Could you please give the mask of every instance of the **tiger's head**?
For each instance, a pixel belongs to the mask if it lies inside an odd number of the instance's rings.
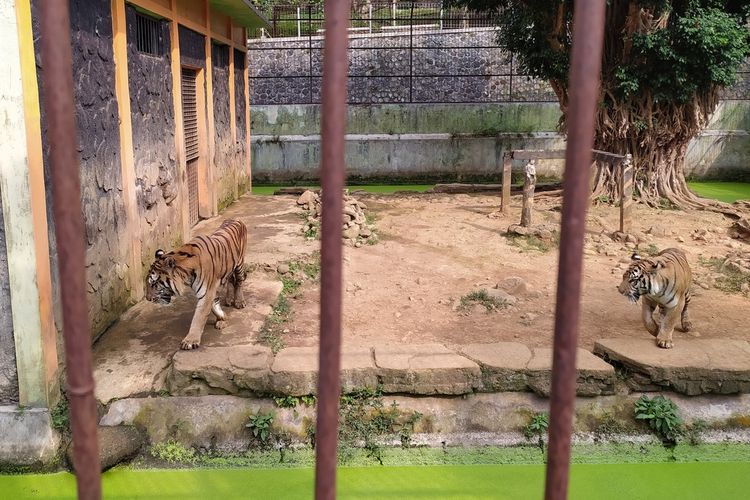
[[[637,303],[641,296],[649,293],[651,285],[651,278],[663,265],[659,262],[655,262],[650,259],[642,259],[638,252],[632,254],[631,258],[632,262],[623,274],[623,278],[618,288],[619,293],[626,297],[630,303]]]
[[[160,249],[155,252],[155,259],[150,268],[146,280],[146,299],[152,302],[164,305],[168,305],[174,296],[181,293],[180,279],[174,275],[177,267],[177,262],[172,254],[167,254]]]

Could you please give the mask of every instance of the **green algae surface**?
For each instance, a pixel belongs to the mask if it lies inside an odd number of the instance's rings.
[[[729,203],[732,203],[738,200],[743,200],[750,199],[750,183],[736,182],[728,182],[714,181],[712,182],[688,182],[689,188],[701,197],[713,199]]]
[[[542,499],[545,472],[542,453],[535,447],[498,448],[488,447],[471,449],[455,448],[438,449],[418,448],[403,450],[390,448],[384,458],[385,466],[361,465],[367,463],[363,455],[338,470],[338,498],[375,499],[449,499]],[[747,496],[746,479],[750,474],[750,445],[721,443],[694,446],[680,445],[673,451],[654,445],[613,444],[573,446],[569,499],[707,499],[741,499]],[[107,499],[154,498],[202,499],[207,498],[310,499],[313,495],[314,473],[312,467],[313,456],[309,449],[286,453],[287,461],[280,465],[278,452],[256,453],[240,457],[229,457],[198,460],[199,468],[163,469],[140,469],[132,467],[119,467],[103,474],[103,497]],[[25,499],[75,499],[75,477],[68,473],[0,476],[1,498]]]
[[[371,193],[386,194],[391,194],[397,192],[405,191],[424,192],[434,187],[434,184],[403,184],[399,185],[348,185],[347,188],[351,191],[355,191],[360,190]],[[252,193],[255,195],[271,195],[277,190],[283,187],[289,187],[280,185],[265,185],[255,186],[252,187]],[[318,189],[320,186],[301,186],[311,189]]]

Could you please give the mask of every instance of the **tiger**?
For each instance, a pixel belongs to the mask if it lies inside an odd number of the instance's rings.
[[[688,310],[691,297],[690,289],[692,280],[692,273],[685,254],[680,248],[667,248],[654,257],[643,258],[636,252],[631,257],[632,263],[624,273],[622,281],[618,287],[618,291],[634,304],[642,297],[642,318],[644,326],[651,335],[656,337],[657,347],[668,349],[674,346],[672,335],[679,316],[682,332],[689,332],[692,327]],[[661,311],[661,317],[659,322],[654,321],[653,314],[658,305]]]
[[[242,286],[246,278],[244,259],[247,236],[247,228],[241,221],[228,219],[224,221],[216,231],[207,236],[196,236],[185,244],[167,253],[161,249],[155,251],[155,260],[150,267],[146,280],[146,300],[163,305],[169,304],[173,297],[181,295],[190,287],[199,299],[187,336],[181,341],[180,348],[186,350],[197,349],[200,345],[204,326],[211,311],[216,318],[215,328],[220,330],[226,326],[226,315],[221,307],[218,295],[220,287],[227,285],[225,303],[237,309],[245,308],[245,302]]]

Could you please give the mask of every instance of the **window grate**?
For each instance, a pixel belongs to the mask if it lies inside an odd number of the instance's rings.
[[[157,19],[138,12],[136,14],[136,47],[139,52],[156,56],[160,56],[164,54],[164,37],[162,36],[161,21]]]
[[[196,160],[199,155],[198,126],[197,113],[196,84],[196,71],[191,69],[183,68],[182,73],[181,86],[184,135],[186,161]]]
[[[229,64],[229,47],[226,45],[212,42],[212,63],[214,67],[223,68],[228,68]]]

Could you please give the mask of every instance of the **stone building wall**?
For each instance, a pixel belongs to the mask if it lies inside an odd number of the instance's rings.
[[[142,245],[141,261],[145,271],[151,263],[157,248],[171,248],[181,241],[181,220],[179,199],[179,178],[174,136],[175,124],[173,101],[173,84],[171,70],[171,57],[169,49],[169,24],[165,21],[159,21],[159,48],[157,55],[140,52],[136,45],[136,10],[128,5],[126,13],[128,50],[128,76],[131,112],[134,164],[136,179],[136,195],[141,234],[149,236],[141,239]]]
[[[218,210],[222,210],[237,198],[237,187],[238,167],[234,153],[231,134],[231,123],[229,93],[229,47],[212,42],[212,79],[214,126],[214,162],[217,182],[218,196]]]
[[[244,72],[246,65],[246,54],[234,48],[233,52],[235,71],[234,69],[235,89],[235,108],[236,130],[236,141],[234,151],[235,157],[240,170],[239,194],[244,193],[248,185],[248,180],[245,168],[245,161],[247,149],[246,124],[247,123],[246,114],[245,85]]]
[[[89,317],[93,336],[98,335],[128,307],[131,284],[128,279],[126,254],[122,236],[125,228],[125,210],[123,197],[120,158],[119,115],[115,89],[115,70],[113,57],[111,4],[110,0],[70,0],[70,13],[75,109],[79,141],[82,201],[86,238],[86,275],[88,286]],[[52,213],[49,148],[46,138],[46,122],[42,104],[42,130],[53,289],[54,295],[59,295],[58,265]],[[40,58],[39,0],[32,0],[33,21],[40,99],[43,104],[44,61]],[[59,300],[54,300],[56,324],[60,325]]]
[[[0,405],[14,404],[18,402],[18,387],[13,330],[12,312],[11,308],[7,256],[1,194],[0,192]]]

